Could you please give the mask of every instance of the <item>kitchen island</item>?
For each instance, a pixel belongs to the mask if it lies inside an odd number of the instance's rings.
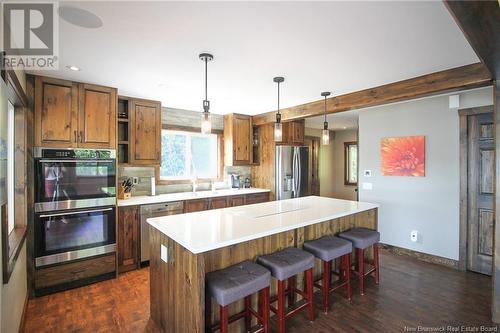
[[[254,260],[257,256],[274,252],[289,247],[301,247],[305,241],[316,239],[326,235],[332,235],[354,227],[364,227],[377,230],[377,204],[342,200],[313,196],[307,197],[236,207],[147,219],[150,226],[151,257],[150,262],[150,308],[152,320],[166,332],[204,332],[204,312],[205,274],[247,260]],[[230,314],[240,311],[244,302],[238,302],[230,306]],[[240,332],[242,323],[230,324],[230,331]],[[321,268],[318,261],[315,268],[315,276],[321,275]],[[218,312],[214,303],[213,320],[217,320]],[[298,287],[302,285],[302,275],[297,278]],[[270,294],[276,293],[274,286]],[[367,250],[367,256],[371,256],[371,252]]]

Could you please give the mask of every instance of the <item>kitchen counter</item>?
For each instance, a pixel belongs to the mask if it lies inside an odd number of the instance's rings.
[[[123,200],[117,200],[117,206],[129,206],[150,204],[159,203],[165,203],[169,202],[211,198],[220,197],[243,195],[270,192],[268,189],[250,188],[246,189],[223,189],[212,191],[185,192],[162,194],[154,196],[133,196],[129,199]]]
[[[234,265],[247,260],[254,260],[259,256],[275,252],[290,247],[302,248],[304,242],[344,231],[354,227],[377,229],[378,204],[341,200],[314,196],[306,197],[191,213],[148,219],[150,239],[150,307],[152,320],[166,332],[205,332],[205,326],[205,277],[207,273]],[[245,330],[243,320],[230,326],[230,332],[241,332]],[[218,308],[216,302],[212,302],[213,321],[218,321]],[[241,301],[230,308],[230,316],[243,308]],[[316,278],[320,278],[321,264],[316,260],[314,272]],[[303,280],[299,274],[296,286],[302,290]],[[365,254],[367,261],[372,259],[372,250],[367,250]],[[272,298],[276,292],[272,289]]]
[[[162,233],[175,241],[194,254],[205,252],[294,229],[342,217],[377,208],[376,204],[313,196],[250,205],[168,216],[148,219],[148,223]]]

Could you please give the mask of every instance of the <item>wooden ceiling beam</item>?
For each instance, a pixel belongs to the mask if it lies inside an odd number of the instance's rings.
[[[477,63],[442,71],[372,88],[329,98],[327,100],[327,113],[334,113],[380,105],[402,101],[448,92],[485,86],[492,84],[491,76],[487,68],[481,63]],[[324,100],[319,100],[313,102],[288,108],[281,110],[283,121],[301,119],[320,115],[324,114]],[[260,125],[273,122],[275,121],[275,111],[253,116],[253,121],[255,125]]]
[[[461,30],[476,54],[489,70],[493,78],[497,80],[500,78],[500,5],[499,1],[455,1],[445,0],[444,2],[448,10]]]

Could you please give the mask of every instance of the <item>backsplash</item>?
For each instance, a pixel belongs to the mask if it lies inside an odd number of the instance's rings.
[[[118,178],[120,183],[125,179],[134,177],[138,177],[138,184],[134,185],[132,192],[132,196],[147,195],[151,195],[151,177],[155,176],[155,167],[118,166]],[[247,166],[235,166],[233,167],[224,167],[224,182],[217,182],[216,184],[217,188],[228,188],[230,185],[230,174],[239,174],[243,182],[247,177],[251,179],[251,168]],[[156,185],[156,194],[184,192],[192,191],[192,183],[182,184]],[[208,182],[199,182],[197,185],[197,190],[202,191],[211,189],[211,184]]]

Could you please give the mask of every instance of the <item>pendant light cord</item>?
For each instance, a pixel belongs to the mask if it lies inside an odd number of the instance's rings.
[[[327,96],[325,96],[324,99],[324,120],[326,123],[327,119],[327,115],[326,111],[327,107]]]
[[[207,95],[208,78],[207,80],[208,75],[207,72],[208,74],[207,68],[208,58],[205,58],[205,100],[207,100],[208,93]]]
[[[280,82],[278,82],[278,114],[280,114]]]

